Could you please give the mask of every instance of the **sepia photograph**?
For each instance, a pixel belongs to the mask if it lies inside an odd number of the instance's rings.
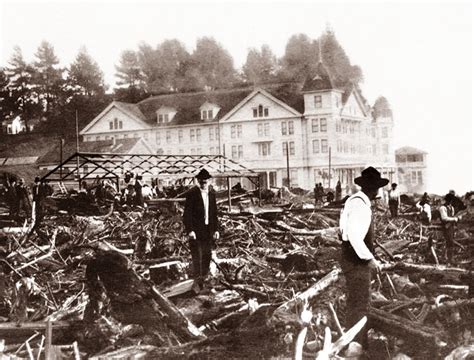
[[[473,79],[473,4],[469,1],[300,1],[93,0],[0,0],[0,359],[375,359],[436,359],[457,360],[474,358],[474,222]]]

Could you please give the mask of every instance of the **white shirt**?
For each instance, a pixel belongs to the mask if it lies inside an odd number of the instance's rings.
[[[203,199],[204,209],[205,225],[209,225],[209,197],[208,190],[204,190],[200,189],[202,198]]]
[[[364,242],[365,237],[369,229],[372,217],[371,204],[370,200],[364,192],[360,191],[348,198],[342,211],[341,210],[340,223],[340,229],[343,241],[349,241],[359,258],[365,260],[370,260],[375,258]]]
[[[393,189],[389,191],[389,199],[394,200],[400,201],[400,194],[398,189],[393,190]]]

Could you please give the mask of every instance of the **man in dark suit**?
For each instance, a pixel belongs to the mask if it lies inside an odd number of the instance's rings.
[[[199,186],[194,187],[187,193],[183,219],[185,230],[189,240],[190,249],[192,257],[193,275],[198,288],[202,287],[205,278],[209,271],[209,267],[211,259],[211,251],[215,240],[219,239],[216,199],[214,191],[209,186],[209,180],[211,176],[207,170],[201,169],[196,176]]]

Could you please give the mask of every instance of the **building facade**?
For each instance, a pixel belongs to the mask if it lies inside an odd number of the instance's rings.
[[[94,141],[140,137],[158,154],[180,154],[185,155],[222,154],[261,174],[262,183],[268,187],[278,187],[288,184],[288,172],[291,187],[312,188],[317,181],[334,188],[339,179],[344,188],[352,186],[354,178],[368,165],[376,166],[384,175],[392,178],[396,170],[392,140],[393,121],[391,116],[374,118],[371,107],[367,104],[358,87],[352,86],[345,89],[335,88],[324,66],[320,63],[315,75],[303,84],[290,83],[266,85],[261,87],[190,93],[169,94],[151,97],[135,104],[114,101],[81,131],[84,141]]]
[[[395,153],[397,166],[399,183],[401,191],[413,193],[422,193],[426,191],[428,185],[427,182],[428,177],[427,174],[427,152],[416,148],[407,146],[397,149]]]

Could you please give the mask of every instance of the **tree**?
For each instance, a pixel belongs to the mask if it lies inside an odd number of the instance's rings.
[[[350,59],[349,58],[337,39],[334,32],[328,28],[315,43],[318,47],[317,51],[318,53],[318,58],[321,58],[324,64],[332,75],[334,82],[334,86],[343,87],[350,83],[357,84],[363,80],[363,76],[360,67],[351,65]],[[320,44],[322,54],[319,54],[319,46]]]
[[[72,89],[73,93],[83,95],[88,97],[95,96],[101,96],[105,93],[104,76],[96,61],[94,61],[87,51],[86,47],[81,47],[74,61],[70,66],[68,72],[67,83]]]
[[[28,124],[29,118],[40,113],[41,107],[33,90],[32,79],[35,73],[33,67],[25,61],[20,47],[15,46],[10,60],[5,72],[9,80],[9,84],[8,87],[10,92],[11,100],[21,117],[25,122],[26,130],[29,131]],[[12,115],[16,115],[14,112]]]
[[[277,62],[276,57],[273,53],[268,45],[262,45],[261,50],[251,48],[248,53],[246,62],[243,67],[243,71],[245,79],[249,82],[255,84],[263,83],[268,82],[274,79],[277,67]]]
[[[317,64],[317,55],[315,43],[305,34],[297,34],[290,37],[286,46],[284,55],[281,61],[282,68],[280,74],[279,73],[280,78],[289,79],[299,81],[304,80],[315,68]]]
[[[35,89],[39,99],[43,106],[45,114],[48,116],[54,110],[54,108],[61,99],[63,92],[64,79],[63,78],[64,69],[59,67],[59,60],[54,52],[54,47],[46,41],[42,41],[35,54],[36,60],[33,64],[34,71],[34,75],[32,78]]]
[[[9,79],[5,69],[0,67],[0,119],[6,119],[10,117],[14,113],[15,109],[15,100],[12,95],[12,93],[9,87],[10,80]]]
[[[119,65],[116,66],[116,76],[119,80],[117,81],[117,85],[124,87],[133,88],[141,88],[143,84],[144,77],[142,72],[140,66],[137,53],[132,50],[126,50],[122,52]]]
[[[204,37],[197,40],[196,48],[192,55],[193,60],[194,60],[205,87],[210,89],[214,89],[222,87],[228,87],[235,81],[235,70],[233,64],[233,60],[229,53],[214,39],[209,37]]]
[[[392,116],[392,112],[391,107],[387,99],[383,96],[379,96],[376,100],[373,107],[374,116],[375,118],[382,117],[390,117]]]

